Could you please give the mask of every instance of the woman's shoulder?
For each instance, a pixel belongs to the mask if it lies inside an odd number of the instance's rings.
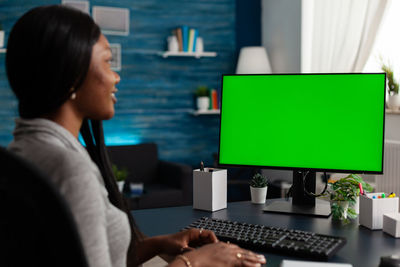
[[[22,139],[14,141],[9,145],[8,149],[37,166],[40,169],[58,183],[62,181],[65,182],[73,180],[71,179],[79,178],[83,183],[85,178],[91,175],[97,175],[98,171],[94,165],[86,151],[82,148],[81,150],[66,146],[64,144],[56,142],[56,140],[50,140],[45,138],[41,139],[34,139],[28,138],[25,140]]]

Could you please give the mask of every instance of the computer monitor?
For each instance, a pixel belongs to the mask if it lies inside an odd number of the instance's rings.
[[[265,207],[265,211],[307,214],[318,216],[330,216],[329,204],[319,204],[312,195],[315,191],[315,172],[331,172],[383,174],[383,164],[385,108],[385,73],[330,73],[328,74],[300,74],[222,75],[220,133],[218,160],[219,165],[229,167],[251,167],[293,170],[292,202],[276,202]]]

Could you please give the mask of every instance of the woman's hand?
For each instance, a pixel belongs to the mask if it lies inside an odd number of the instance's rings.
[[[266,260],[263,255],[259,255],[247,250],[243,249],[236,245],[222,242],[217,242],[219,243],[209,244],[195,250],[185,253],[184,255],[189,262],[192,267],[200,266],[204,267],[211,266],[215,267],[222,266],[233,266],[237,267],[241,266],[252,267],[261,266],[261,264],[266,264]],[[171,263],[171,266],[182,266],[187,265],[182,259],[176,258],[174,262]]]
[[[187,230],[186,230],[173,234],[162,236],[161,242],[161,246],[162,250],[161,252],[169,255],[175,255],[183,253],[189,251],[196,249],[195,248],[206,244],[219,242],[217,238],[213,232],[208,230],[192,228]]]

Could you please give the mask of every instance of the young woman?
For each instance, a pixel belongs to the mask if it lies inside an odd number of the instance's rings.
[[[154,256],[162,254],[171,259],[170,266],[257,266],[266,262],[264,257],[243,249],[235,245],[219,242],[212,231],[193,229],[174,234],[147,238],[140,233],[117,187],[106,152],[101,121],[112,118],[114,114],[116,86],[120,80],[119,75],[110,69],[111,53],[109,43],[98,27],[88,15],[70,8],[55,5],[34,8],[21,17],[14,26],[9,37],[6,58],[6,69],[10,85],[17,98],[20,118],[17,119],[13,142],[9,145],[9,149],[29,160],[46,173],[65,198],[71,209],[78,228],[89,264],[94,267],[109,266],[135,266],[144,262]],[[86,150],[77,140],[80,131],[86,144]],[[202,245],[198,250],[192,247]]]

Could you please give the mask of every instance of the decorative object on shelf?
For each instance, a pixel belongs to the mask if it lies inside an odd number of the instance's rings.
[[[128,172],[126,168],[122,169],[120,169],[114,164],[112,164],[112,170],[116,179],[120,193],[121,191],[122,193],[125,182],[125,181],[128,176]]]
[[[382,68],[381,69],[386,73],[387,83],[387,87],[389,94],[388,100],[387,103],[388,107],[393,110],[398,110],[400,106],[399,85],[399,84],[394,78],[393,70],[391,65],[386,64],[382,64]]]
[[[238,74],[260,74],[271,73],[271,69],[267,53],[264,47],[253,46],[251,47],[242,47],[240,51],[236,72]]]
[[[209,94],[210,96],[210,89],[206,86],[198,86],[195,92],[196,97],[197,109],[200,111],[205,111],[209,109],[210,101]]]
[[[267,192],[268,186],[268,179],[264,176],[259,173],[256,173],[252,178],[250,184],[251,199],[252,203],[257,204],[264,204],[266,201]]]
[[[4,32],[2,24],[0,22],[0,47],[1,49],[4,45],[4,40],[5,32]]]
[[[196,52],[202,53],[204,50],[204,46],[203,39],[201,37],[197,37],[196,44]]]
[[[176,36],[173,35],[168,37],[168,51],[171,52],[178,52],[179,50],[178,41]]]
[[[338,220],[342,220],[348,223],[348,219],[353,219],[357,217],[357,213],[355,209],[355,205],[358,204],[357,199],[360,194],[364,194],[372,191],[372,187],[362,179],[362,177],[356,174],[351,174],[347,176],[336,181],[329,181],[330,188],[327,193],[330,194],[331,207],[332,215],[333,219]]]

